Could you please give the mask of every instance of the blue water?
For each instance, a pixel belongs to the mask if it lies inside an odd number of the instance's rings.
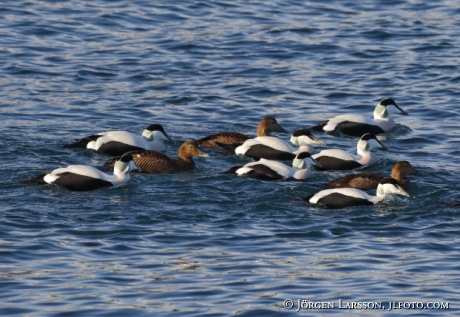
[[[460,209],[445,206],[459,201],[460,131],[458,124],[460,88],[460,8],[457,1],[216,1],[99,1],[19,0],[0,3],[0,151],[2,155],[0,215],[0,316],[224,316],[371,315],[458,316],[460,309],[459,247]],[[42,172],[77,163],[100,167],[109,157],[91,151],[63,149],[63,145],[95,132],[120,129],[140,134],[147,125],[160,122],[175,141],[198,138],[221,131],[237,131],[254,136],[260,118],[273,115],[286,130],[308,127],[334,115],[353,112],[371,115],[377,102],[391,96],[410,116],[395,116],[397,127],[382,141],[390,150],[376,152],[382,160],[368,170],[388,174],[396,161],[408,160],[424,175],[411,177],[410,198],[391,197],[377,206],[329,210],[307,205],[300,198],[318,191],[315,185],[345,174],[341,172],[318,173],[307,181],[262,182],[219,173],[249,160],[209,149],[210,159],[196,158],[196,171],[170,175],[133,175],[131,182],[121,187],[81,193],[52,186],[23,185],[16,182]],[[392,302],[449,303],[449,309],[389,309]],[[357,140],[316,133],[329,146],[354,151]],[[339,302],[381,302],[384,308],[374,310],[338,309]],[[336,303],[333,309],[297,311],[297,300]],[[167,143],[167,154],[174,157],[181,142]],[[282,305],[287,298],[295,301],[291,311]]]

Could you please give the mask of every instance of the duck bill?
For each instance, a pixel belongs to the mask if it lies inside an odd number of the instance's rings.
[[[202,152],[200,152],[202,153],[196,156],[207,158],[211,157],[210,156],[209,154]]]
[[[314,144],[319,145],[326,145],[326,143],[324,141],[320,140],[312,135],[307,136],[314,141]]]
[[[310,157],[305,158],[303,159],[303,163],[305,167],[303,168],[310,167],[317,167],[321,168],[322,166],[322,165],[310,156]]]
[[[326,145],[326,143],[324,141],[320,140],[314,136],[310,133],[303,133],[303,134],[295,136],[296,135],[292,135],[290,141],[293,144],[297,146],[299,146],[309,144],[322,145]],[[302,141],[306,139],[307,141]],[[300,137],[300,141],[299,139]]]
[[[139,170],[141,169],[136,165],[134,161],[130,161],[129,163],[130,171]]]
[[[400,114],[404,115],[408,115],[408,113],[400,108],[395,102],[394,105],[400,112]]]
[[[398,190],[399,188],[399,192],[398,194],[408,197],[410,197],[410,195],[399,185],[397,185]]]
[[[321,169],[322,165],[323,164],[321,164],[312,158],[311,159],[312,164],[310,165],[318,167],[320,167]]]
[[[416,175],[423,175],[423,174],[414,168],[412,167],[410,167],[407,172],[407,174]]]
[[[381,143],[378,139],[376,139],[379,144],[381,145],[380,149],[382,150],[386,150],[385,151],[389,149]]]
[[[163,132],[164,136],[170,141],[172,141],[172,140],[169,135],[165,132]]]
[[[276,129],[272,132],[285,133],[289,133],[288,131],[283,128],[279,125],[277,125]]]

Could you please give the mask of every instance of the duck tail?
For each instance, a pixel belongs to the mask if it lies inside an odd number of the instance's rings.
[[[222,148],[229,152],[234,153],[235,153],[236,148],[243,144],[242,143],[226,144],[219,142],[216,141],[215,143]]]
[[[75,143],[64,145],[63,148],[86,148],[88,143],[92,141],[96,141],[102,135],[93,135],[80,139],[78,139]]]
[[[315,195],[313,194],[310,195],[305,197],[302,197],[303,200],[307,202],[309,202],[309,200]]]
[[[114,168],[115,162],[120,160],[121,156],[118,157],[117,157],[107,160],[103,165],[103,167],[112,169]]]
[[[330,120],[326,120],[317,125],[310,128],[308,129],[311,130],[316,131],[320,131],[324,132],[324,128],[327,124],[329,121]]]
[[[25,184],[31,183],[35,183],[43,185],[44,184],[48,184],[44,181],[44,177],[51,172],[44,172],[30,179],[26,180],[19,180],[18,183]]]
[[[243,167],[245,165],[241,165],[239,166],[235,166],[224,172],[220,172],[220,174],[227,174],[225,173],[235,174],[237,170]]]

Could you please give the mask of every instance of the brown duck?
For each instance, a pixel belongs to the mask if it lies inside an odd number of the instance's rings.
[[[183,143],[178,150],[178,159],[173,159],[165,155],[158,152],[145,150],[143,151],[134,151],[128,152],[133,157],[133,161],[142,173],[159,174],[164,174],[173,173],[191,170],[195,169],[195,163],[192,158],[196,156],[207,157],[210,156],[200,150],[193,141],[188,141]],[[108,167],[112,167],[115,159],[114,159],[107,162],[104,166]]]
[[[330,182],[325,185],[327,187],[342,187],[355,188],[363,190],[369,190],[376,189],[379,183],[384,177],[384,176],[374,173],[360,173],[358,174],[351,174],[337,179]],[[411,164],[407,161],[398,161],[394,166],[392,170],[391,177],[395,179],[399,185],[403,186],[407,186],[411,181],[405,176],[411,174],[416,175],[416,174],[420,175],[421,173],[411,166]]]
[[[236,132],[222,132],[220,133],[214,134],[195,141],[194,142],[199,145],[210,148],[223,148],[217,144],[219,143],[226,144],[230,145],[233,144],[241,144],[252,137]],[[270,117],[264,117],[260,122],[257,129],[257,136],[269,136],[273,132],[287,133],[287,131],[282,128],[274,118]]]

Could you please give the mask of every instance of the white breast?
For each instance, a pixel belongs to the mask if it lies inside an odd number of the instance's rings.
[[[375,124],[382,128],[385,132],[387,132],[391,130],[395,125],[395,121],[391,118],[387,118],[385,119],[376,119],[374,120]]]
[[[364,166],[368,166],[376,163],[378,160],[377,156],[370,152],[366,152],[358,161],[359,163]]]

